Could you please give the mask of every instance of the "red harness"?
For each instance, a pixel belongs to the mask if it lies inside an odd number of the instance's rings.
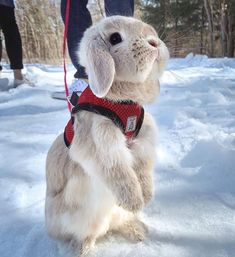
[[[143,107],[138,104],[131,101],[114,102],[110,100],[103,98],[99,98],[94,95],[88,86],[83,92],[80,97],[74,92],[72,96],[70,101],[73,105],[72,114],[85,110],[91,112],[102,115],[112,120],[116,126],[120,128],[127,139],[131,139],[137,136],[142,125],[144,117],[144,111]],[[64,140],[67,147],[69,147],[73,139],[74,135],[73,124],[74,119],[72,116],[65,128],[64,133]]]

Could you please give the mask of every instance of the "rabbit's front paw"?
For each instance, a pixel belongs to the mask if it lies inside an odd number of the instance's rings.
[[[129,211],[134,212],[140,211],[143,207],[144,206],[144,202],[141,189],[139,185],[137,186],[139,187],[135,187],[130,190],[128,190],[128,188],[121,190],[121,195],[122,193],[120,204],[121,207]]]

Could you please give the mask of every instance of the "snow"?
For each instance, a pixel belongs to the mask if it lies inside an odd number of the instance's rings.
[[[196,56],[189,54],[186,58],[170,60],[168,67],[161,80],[161,94],[155,103],[145,107],[154,116],[159,128],[159,142],[156,150],[158,157],[155,170],[155,197],[140,216],[149,227],[149,233],[146,241],[135,244],[115,235],[109,236],[97,243],[94,250],[88,256],[95,257],[138,257],[142,256],[177,257],[235,257],[235,59],[210,59],[206,56]],[[34,64],[25,66],[26,75],[36,84],[34,88],[24,85],[6,92],[0,92],[0,201],[0,257],[39,257],[74,256],[69,247],[53,240],[47,236],[44,225],[45,171],[45,160],[48,149],[57,135],[62,132],[69,117],[66,102],[52,99],[49,95],[54,91],[63,90],[63,66],[55,66]],[[11,79],[11,72],[5,64],[2,76]],[[68,81],[72,82],[73,66],[68,66]]]

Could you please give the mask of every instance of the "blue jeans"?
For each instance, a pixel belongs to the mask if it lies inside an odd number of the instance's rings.
[[[70,0],[70,9],[68,31],[67,40],[69,55],[72,62],[77,71],[74,76],[76,78],[87,78],[84,68],[79,63],[77,52],[79,43],[82,37],[85,30],[92,25],[92,21],[91,16],[87,7],[88,0]],[[105,0],[105,11],[107,16],[116,15],[133,16],[134,10],[134,0]],[[61,0],[61,13],[63,21],[65,21],[66,0]]]

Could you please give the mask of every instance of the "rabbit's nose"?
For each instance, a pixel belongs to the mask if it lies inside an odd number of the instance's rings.
[[[148,40],[149,45],[150,45],[155,48],[157,48],[160,44],[157,40],[151,39]]]

